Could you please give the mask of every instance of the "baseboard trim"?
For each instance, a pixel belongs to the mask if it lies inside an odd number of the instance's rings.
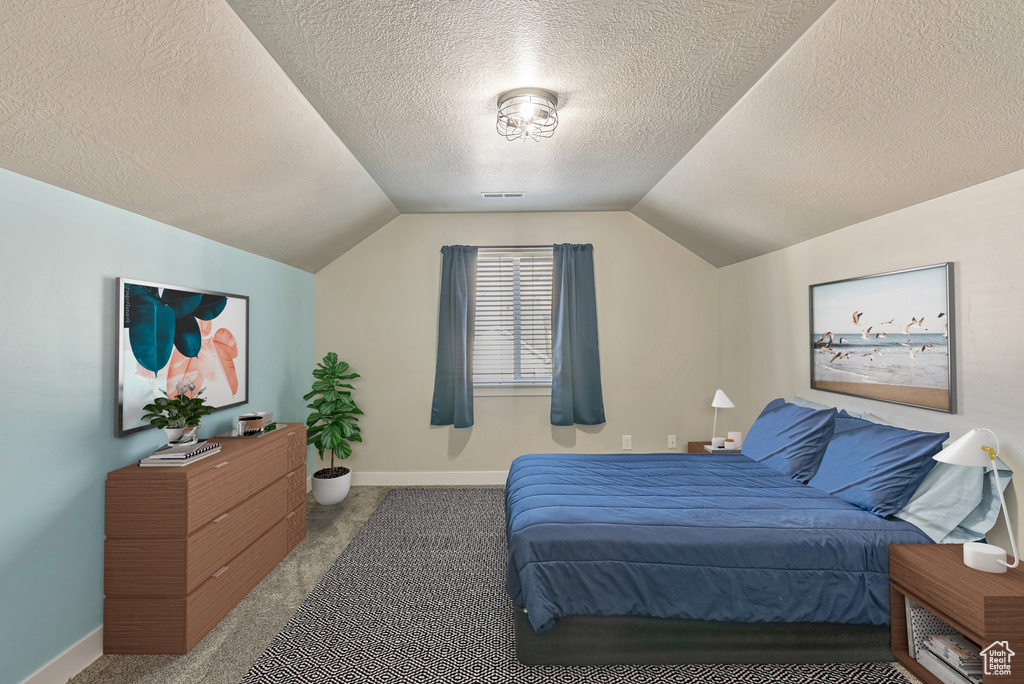
[[[447,471],[423,472],[365,472],[354,470],[352,482],[353,486],[431,486],[504,485],[508,475],[508,471]]]
[[[22,682],[22,684],[66,684],[68,680],[80,673],[102,655],[102,648],[103,642],[101,625],[52,660]]]

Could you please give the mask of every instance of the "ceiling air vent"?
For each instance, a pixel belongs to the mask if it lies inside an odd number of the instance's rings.
[[[525,197],[526,192],[482,192],[480,196],[484,199],[520,199]]]

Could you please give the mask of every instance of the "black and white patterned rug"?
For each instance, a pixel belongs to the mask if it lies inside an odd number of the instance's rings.
[[[393,489],[242,680],[243,684],[273,682],[378,684],[411,682],[553,684],[587,682],[639,684],[671,682],[903,684],[907,682],[890,664],[607,666],[567,667],[522,665],[515,659],[512,604],[504,590],[506,549],[504,535],[503,493],[501,489],[429,489]]]

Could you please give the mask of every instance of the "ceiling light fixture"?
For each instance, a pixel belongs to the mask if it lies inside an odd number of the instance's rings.
[[[498,96],[497,132],[509,140],[513,140],[529,138],[535,140],[550,137],[557,126],[558,120],[556,108],[558,102],[556,93],[538,88],[520,88],[504,92]]]

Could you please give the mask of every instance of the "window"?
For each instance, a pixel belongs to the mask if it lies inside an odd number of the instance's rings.
[[[473,374],[473,385],[522,386],[550,386],[552,373],[551,340],[552,247],[492,248],[481,247],[478,252]]]

